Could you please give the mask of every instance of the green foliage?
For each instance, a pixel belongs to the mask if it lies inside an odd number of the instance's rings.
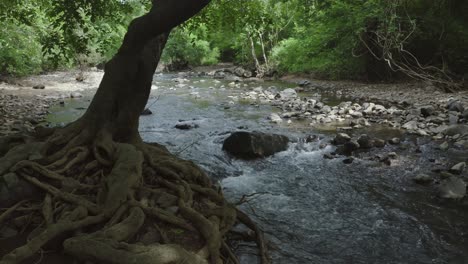
[[[215,0],[199,15],[172,32],[163,56],[163,62],[177,66],[214,64],[220,61],[229,61],[260,69],[272,70],[277,69],[283,72],[310,72],[324,78],[368,78],[373,72],[380,78],[383,72],[389,71],[388,64],[382,61],[385,52],[391,52],[395,59],[403,59],[398,50],[401,45],[424,66],[436,66],[451,74],[461,76],[468,71],[468,21],[468,0],[394,0],[366,0],[362,1],[346,0]],[[21,75],[62,67],[94,65],[108,60],[117,50],[132,18],[144,13],[149,4],[149,0],[9,0],[0,2],[0,21],[3,26],[0,30],[0,72]],[[384,36],[389,46],[384,47],[376,39]],[[389,12],[389,7],[396,12]]]
[[[41,70],[42,59],[41,46],[38,38],[33,27],[25,25],[18,25],[17,21],[13,20],[9,21],[4,21],[0,30],[0,73],[8,73],[19,76],[30,74],[37,73]]]
[[[209,42],[205,40],[199,39],[198,35],[204,36],[205,29],[201,25],[198,29],[199,35],[191,33],[186,29],[180,28],[173,30],[164,50],[162,57],[162,61],[167,64],[173,65],[176,69],[182,67],[189,65],[209,65],[218,63],[219,53],[218,48],[211,48]]]

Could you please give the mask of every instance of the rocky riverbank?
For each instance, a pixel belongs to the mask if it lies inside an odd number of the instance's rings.
[[[317,130],[336,131],[336,137],[329,143],[335,145],[330,153],[323,155],[327,159],[343,158],[343,164],[350,164],[356,160],[369,160],[378,162],[388,166],[396,166],[403,163],[405,158],[399,156],[396,152],[406,151],[405,155],[419,155],[426,144],[438,152],[439,159],[429,158],[432,166],[413,176],[413,181],[418,184],[432,185],[436,188],[439,196],[443,198],[458,199],[465,197],[468,175],[465,170],[468,153],[468,109],[468,93],[464,91],[456,93],[445,93],[433,86],[422,83],[382,84],[368,84],[349,82],[328,82],[303,79],[285,78],[287,82],[294,83],[296,87],[284,89],[282,87],[268,86],[261,80],[252,79],[243,69],[231,68],[212,71],[198,74],[231,81],[225,88],[237,88],[246,87],[245,82],[257,81],[259,85],[243,93],[237,98],[230,98],[236,101],[244,100],[256,104],[266,104],[274,106],[278,109],[268,117],[271,122],[283,126],[305,125]],[[382,138],[366,134],[365,130],[372,130],[375,126],[399,132],[397,136]],[[417,143],[406,142],[412,137]],[[325,149],[326,144],[320,146]]]
[[[12,134],[20,132],[30,132],[39,124],[43,124],[51,106],[56,105],[65,105],[67,100],[72,99],[80,99],[84,93],[93,93],[97,87],[104,72],[95,69],[89,71],[84,74],[84,80],[77,80],[77,76],[82,76],[76,71],[70,71],[56,72],[22,78],[10,78],[0,83],[0,136]]]

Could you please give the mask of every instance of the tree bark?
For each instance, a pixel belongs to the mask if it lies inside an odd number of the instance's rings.
[[[132,21],[129,27],[118,53],[106,64],[104,76],[96,93],[86,113],[76,123],[84,125],[90,134],[95,134],[99,130],[104,129],[113,135],[113,140],[119,142],[135,142],[140,140],[138,129],[138,122],[140,114],[143,110],[150,94],[152,79],[171,29],[187,20],[198,12],[208,4],[211,0],[154,0],[152,8],[147,14]]]

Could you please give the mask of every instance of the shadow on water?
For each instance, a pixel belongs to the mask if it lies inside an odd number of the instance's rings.
[[[344,165],[341,158],[330,160],[323,159],[323,154],[332,151],[331,147],[319,150],[319,145],[330,140],[329,132],[314,131],[306,122],[290,126],[271,125],[266,118],[272,112],[277,110],[272,107],[241,100],[241,93],[257,87],[267,88],[274,85],[279,89],[292,86],[279,83],[240,83],[237,87],[228,81],[198,78],[176,81],[177,75],[156,75],[149,104],[160,98],[151,108],[153,115],[140,117],[140,130],[144,140],[165,144],[172,151],[184,158],[193,160],[207,171],[222,186],[227,198],[235,202],[245,194],[262,193],[242,208],[259,222],[271,242],[274,263],[450,263],[457,264],[468,263],[468,213],[466,201],[442,201],[437,198],[432,188],[413,184],[411,180],[414,175],[429,170],[429,158],[439,158],[431,145],[427,144],[422,147],[422,153],[413,153],[414,140],[408,138],[405,143],[409,148],[390,146],[381,151],[398,153],[399,161],[395,166],[389,167],[371,160],[357,159],[352,165]],[[288,150],[263,160],[241,161],[230,158],[221,149],[223,140],[232,132],[240,130],[287,134],[293,141]],[[71,102],[64,108],[57,108],[48,120],[54,123],[67,122],[77,117],[87,105],[85,101],[77,105]],[[365,133],[383,138],[402,136],[400,131],[378,127],[354,133]],[[238,251],[243,264],[257,263],[250,246],[240,245]],[[190,130],[179,130],[173,127],[181,120],[190,120],[200,127]],[[309,143],[298,140],[310,134],[319,134],[320,140]],[[323,96],[333,104],[339,104],[343,99]]]

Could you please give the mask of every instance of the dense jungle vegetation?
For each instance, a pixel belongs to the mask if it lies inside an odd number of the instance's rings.
[[[209,65],[221,62],[231,62],[255,69],[258,75],[272,75],[276,73],[310,73],[319,78],[342,79],[385,80],[406,76],[442,84],[455,83],[465,79],[468,66],[468,17],[468,2],[463,0],[399,0],[395,1],[373,0],[360,1],[348,0],[257,0],[245,1],[219,0],[213,2],[201,15],[173,31],[162,59],[169,69],[177,70],[188,66]],[[116,51],[131,19],[142,14],[149,5],[149,1],[139,0],[112,0],[103,5],[91,1],[64,9],[62,0],[23,1],[0,1],[0,73],[20,76],[61,68],[92,66],[107,62]]]

